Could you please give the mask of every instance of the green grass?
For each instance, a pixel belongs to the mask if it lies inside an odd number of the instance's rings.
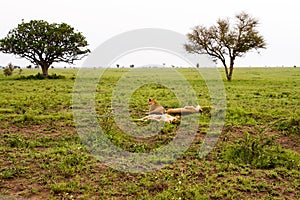
[[[142,174],[118,171],[108,167],[91,156],[79,138],[72,113],[72,96],[77,69],[50,69],[48,73],[64,76],[64,78],[38,80],[25,77],[36,75],[40,70],[24,69],[21,75],[16,72],[11,76],[5,77],[0,69],[0,198],[57,199],[251,199],[300,199],[300,132],[299,128],[300,114],[300,68],[236,68],[232,82],[224,81],[226,91],[227,105],[225,125],[216,147],[203,159],[199,159],[199,149],[208,131],[211,113],[207,108],[200,117],[198,131],[192,145],[177,161],[159,170]],[[96,91],[95,108],[99,122],[112,143],[125,150],[137,153],[147,153],[161,148],[170,142],[175,136],[180,123],[162,125],[158,134],[146,139],[133,137],[118,127],[115,121],[111,107],[111,98],[113,90],[120,79],[130,69],[108,69],[101,79]],[[180,106],[172,89],[156,84],[146,84],[134,91],[129,102],[130,116],[135,119],[145,116],[144,111],[148,109],[147,101],[148,97],[154,97],[166,108]],[[194,89],[200,105],[211,106],[210,96],[205,83],[194,69],[178,69]],[[149,123],[137,123],[143,127]],[[220,69],[222,75],[225,81],[224,72]],[[96,138],[88,138],[93,141]]]

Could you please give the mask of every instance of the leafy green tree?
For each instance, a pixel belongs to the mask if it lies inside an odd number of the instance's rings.
[[[9,31],[6,37],[0,40],[0,50],[4,53],[14,54],[15,55],[28,60],[32,63],[41,67],[44,76],[48,76],[48,70],[51,65],[56,62],[64,62],[72,64],[77,60],[81,59],[91,51],[87,47],[88,44],[84,36],[79,32],[75,32],[73,27],[65,23],[58,24],[56,23],[49,24],[48,22],[41,20],[32,20],[27,23],[23,21],[15,28]]]
[[[256,29],[258,25],[258,20],[252,17],[248,13],[242,12],[235,16],[236,22],[232,24],[228,18],[224,19],[218,19],[217,24],[209,27],[197,26],[192,29],[192,32],[187,34],[188,39],[188,43],[184,45],[186,50],[190,53],[204,54],[209,55],[216,63],[219,59],[224,66],[227,80],[231,82],[234,66],[235,58],[244,56],[248,52],[254,49],[257,50],[262,48],[266,48],[266,44],[264,38],[259,33]]]

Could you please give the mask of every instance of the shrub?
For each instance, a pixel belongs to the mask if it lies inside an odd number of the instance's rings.
[[[9,63],[7,67],[3,70],[5,76],[9,76],[12,75],[13,71],[14,71],[14,67],[12,63]]]
[[[36,80],[51,79],[63,79],[66,77],[64,76],[55,74],[46,76],[42,75],[44,74],[39,73],[35,75],[25,76],[21,76],[17,79],[20,80],[31,80],[29,79]]]
[[[246,131],[243,138],[238,139],[235,143],[226,145],[224,150],[222,153],[222,157],[225,161],[240,165],[249,164],[257,168],[268,169],[279,167],[285,167],[289,169],[300,169],[300,158],[299,153],[290,150],[284,149],[281,146],[274,143],[274,138],[261,133],[256,136],[255,135],[251,135]]]

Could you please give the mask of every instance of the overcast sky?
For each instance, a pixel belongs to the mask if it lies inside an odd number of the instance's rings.
[[[267,44],[267,50],[261,50],[260,54],[254,53],[245,54],[246,56],[236,61],[236,66],[291,66],[295,65],[300,66],[300,6],[297,0],[274,1],[254,0],[210,0],[206,1],[198,0],[176,0],[108,0],[104,1],[100,0],[87,0],[83,1],[65,0],[54,0],[50,1],[32,0],[21,1],[21,0],[1,1],[0,21],[0,38],[5,37],[9,30],[16,27],[23,20],[28,21],[32,19],[42,19],[52,23],[54,22],[59,23],[64,22],[69,24],[85,35],[91,50],[95,49],[99,45],[111,37],[126,31],[141,28],[160,28],[172,30],[184,34],[190,32],[192,27],[199,25],[209,26],[214,24],[218,18],[231,17],[242,11],[246,11],[254,17],[258,19],[260,23],[259,28],[260,33],[265,37]],[[29,64],[25,59],[16,59],[11,55],[5,55],[0,53],[0,66],[7,65],[10,61],[17,65],[25,65]],[[76,63],[79,67],[83,61],[80,61]],[[135,57],[131,56],[132,62],[134,62]]]

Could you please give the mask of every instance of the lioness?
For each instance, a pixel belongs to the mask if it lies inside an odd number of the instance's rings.
[[[161,121],[171,123],[177,122],[180,118],[181,117],[177,116],[174,117],[168,114],[151,114],[149,115],[144,117],[140,119],[134,120],[137,121],[146,121],[150,120],[157,121]]]
[[[166,113],[166,111],[163,106],[161,106],[154,98],[150,98],[148,99],[149,111],[146,111],[146,114],[158,114],[162,115],[162,114]]]
[[[170,109],[167,110],[167,114],[190,114],[195,113],[202,112],[202,109],[200,105],[195,106],[197,107],[191,106],[186,106],[182,108],[178,108]]]

